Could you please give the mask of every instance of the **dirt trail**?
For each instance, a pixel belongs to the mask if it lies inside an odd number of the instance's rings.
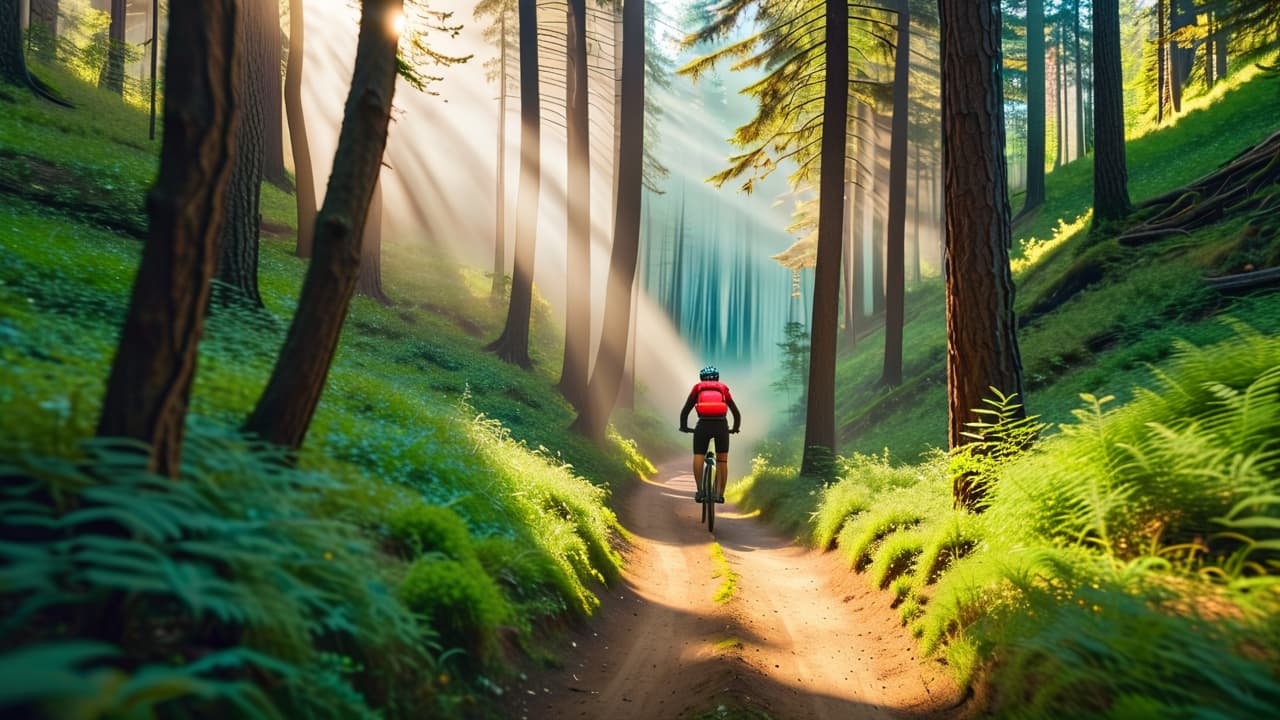
[[[594,625],[575,631],[561,668],[537,673],[515,689],[509,708],[514,717],[679,719],[715,709],[720,703],[761,710],[774,719],[946,717],[962,696],[937,663],[922,663],[910,638],[881,594],[850,573],[832,553],[818,554],[796,546],[757,519],[741,516],[731,504],[720,507],[714,538],[698,521],[699,506],[692,501],[693,481],[689,471],[667,466],[657,478],[630,491],[619,506],[623,525],[634,535],[623,582],[610,592]],[[731,569],[739,575],[735,593],[727,603],[716,603],[713,598],[721,583],[711,551],[718,540]]]

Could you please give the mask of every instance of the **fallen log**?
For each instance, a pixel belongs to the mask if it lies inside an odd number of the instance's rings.
[[[1273,286],[1280,286],[1280,267],[1275,267],[1255,271],[1217,277],[1210,277],[1203,279],[1206,285],[1221,292],[1229,292]]]

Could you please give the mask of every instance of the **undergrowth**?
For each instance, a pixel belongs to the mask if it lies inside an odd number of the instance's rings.
[[[950,456],[936,454],[917,465],[893,465],[887,456],[855,456],[844,461],[842,477],[811,494],[797,491],[798,473],[768,456],[757,457],[752,474],[735,489],[746,505],[767,507],[778,521],[820,547],[834,543],[852,565],[866,569],[869,582],[886,589],[902,620],[928,653],[943,655],[960,683],[987,681],[994,687],[991,711],[1001,717],[1260,717],[1280,702],[1280,499],[1280,339],[1230,319],[1222,323],[1227,339],[1201,346],[1179,342],[1167,363],[1148,370],[1151,380],[1121,406],[1111,398],[1083,395],[1074,420],[1051,433],[1034,418],[1016,419],[1017,397],[994,397],[970,432],[981,440]],[[958,471],[972,474],[989,489],[983,513],[953,510],[951,479]]]

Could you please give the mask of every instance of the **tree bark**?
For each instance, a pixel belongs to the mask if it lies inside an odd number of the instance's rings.
[[[391,29],[403,8],[403,0],[363,0],[354,72],[329,182],[318,218],[313,254],[303,285],[296,313],[263,395],[245,424],[245,429],[274,444],[295,450],[301,447],[325,384],[357,279],[364,222],[381,167],[397,73],[397,37]]]
[[[638,258],[643,166],[645,78],[645,0],[627,0],[623,5],[623,35],[621,82],[620,137],[615,224],[604,310],[604,323],[599,349],[588,387],[586,403],[572,425],[574,430],[599,443],[605,439],[608,420],[618,398],[627,346],[632,290]]]
[[[905,298],[905,235],[908,158],[910,54],[910,17],[909,0],[899,0],[891,137],[888,198],[888,215],[885,260],[886,264],[885,343],[884,363],[880,385],[896,388],[902,381],[904,308]]]
[[[356,293],[370,298],[384,305],[390,305],[391,301],[383,289],[380,260],[382,237],[383,200],[380,181],[375,183],[364,225],[361,243],[362,252],[356,288]]]
[[[946,278],[949,447],[953,449],[971,441],[963,433],[979,416],[974,413],[993,388],[1022,396],[1022,374],[1013,308],[1014,292],[1008,257],[1010,222],[1003,149],[1004,139],[999,0],[984,0],[962,3],[951,0],[938,0],[941,25],[943,153],[946,227]],[[956,481],[955,500],[958,506],[975,509],[985,490],[963,476]]]
[[[304,32],[304,0],[290,0],[290,24],[288,62],[284,87],[284,100],[286,104],[292,155],[295,168],[295,196],[297,220],[297,235],[296,256],[303,258],[310,257],[315,231],[315,220],[317,212],[314,175],[302,100],[302,85],[305,55]]]
[[[589,118],[588,71],[586,23],[586,0],[569,0],[567,16],[567,75],[566,79],[567,169],[566,313],[565,322],[565,347],[559,389],[566,399],[580,411],[585,401],[590,360],[591,294],[590,251],[591,247]]]
[[[520,73],[521,99],[521,160],[518,196],[514,264],[510,299],[505,326],[499,338],[486,347],[505,361],[527,369],[532,363],[529,353],[529,343],[540,180],[540,124],[537,19],[537,0],[519,0]]]
[[[1168,30],[1166,5],[1169,0],[1156,0],[1157,10],[1157,29],[1156,33],[1157,51],[1157,125],[1161,124],[1164,118],[1165,108],[1167,104],[1168,75],[1167,48],[1166,35]]]
[[[260,33],[258,62],[260,69],[255,78],[262,85],[259,92],[262,98],[264,121],[264,159],[263,178],[277,187],[287,191],[293,189],[284,162],[283,129],[284,124],[281,70],[281,63],[284,37],[280,27],[279,0],[270,0],[257,5],[260,14],[256,21],[256,31]]]
[[[1119,0],[1095,0],[1093,10],[1095,101],[1094,215],[1093,220],[1095,227],[1100,223],[1122,218],[1132,211],[1127,187],[1127,175],[1121,58]]]
[[[111,0],[110,11],[110,23],[108,29],[108,51],[107,58],[99,77],[99,87],[121,95],[123,94],[124,68],[126,45],[127,0]]]
[[[1045,200],[1046,104],[1046,76],[1044,30],[1044,0],[1028,0],[1027,8],[1027,130],[1026,189],[1023,206],[1018,215],[1023,216],[1043,205]]]
[[[167,92],[164,113],[165,128],[158,177],[147,199],[151,224],[108,383],[97,430],[99,436],[133,438],[150,446],[148,469],[174,478],[179,474],[186,412],[197,361],[197,349],[210,294],[219,231],[231,169],[237,118],[236,83],[237,26],[241,21],[236,0],[189,0],[173,5],[168,24]]]
[[[240,25],[239,90],[241,112],[228,202],[226,222],[223,227],[217,277],[222,286],[217,295],[223,302],[242,302],[256,308],[264,306],[258,287],[258,264],[260,233],[260,192],[263,173],[265,115],[264,110],[263,86],[258,76],[263,70],[262,65],[264,36],[260,31],[263,5],[274,4],[274,0],[241,0],[245,21]]]
[[[819,186],[819,222],[811,319],[810,354],[804,447],[800,473],[811,476],[830,477],[834,471],[834,458],[837,451],[834,402],[835,390],[835,370],[841,255],[841,232],[847,115],[849,89],[848,50],[849,46],[848,5],[842,0],[825,0],[825,69]]]

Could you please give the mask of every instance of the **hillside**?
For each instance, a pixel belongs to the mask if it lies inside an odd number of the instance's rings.
[[[1147,381],[1146,365],[1168,359],[1176,338],[1201,343],[1223,338],[1230,332],[1218,319],[1228,315],[1265,332],[1280,332],[1280,304],[1271,293],[1224,295],[1205,286],[1201,278],[1277,265],[1280,246],[1273,214],[1255,218],[1239,216],[1209,228],[1138,247],[1122,247],[1112,236],[1088,236],[1092,175],[1091,155],[1048,174],[1046,205],[1014,230],[1014,266],[1027,408],[1051,424],[1069,420],[1082,392],[1111,393],[1124,400],[1135,384]],[[883,355],[883,333],[878,331],[860,339],[857,349],[839,361],[837,411],[843,451],[878,454],[887,448],[895,459],[911,462],[928,449],[946,446],[945,335],[941,279],[916,287],[908,298],[903,386],[889,392],[877,386]],[[1130,194],[1136,204],[1189,183],[1275,131],[1280,104],[1280,79],[1249,64],[1230,84],[1199,100],[1174,125],[1144,129],[1128,143]]]
[[[296,466],[280,466],[278,454],[236,431],[261,391],[295,305],[304,262],[294,257],[294,210],[291,196],[264,184],[260,282],[266,309],[216,306],[201,345],[182,483],[168,485],[139,472],[136,456],[91,439],[146,226],[144,195],[154,176],[159,143],[146,140],[147,115],[56,67],[38,67],[42,76],[76,105],[70,111],[24,94],[0,98],[0,473],[6,479],[0,492],[4,667],[68,674],[67,687],[4,687],[0,704],[47,699],[54,714],[92,707],[111,714],[179,699],[186,711],[213,714],[272,704],[288,714],[359,716],[372,711],[463,713],[500,694],[507,662],[520,655],[540,656],[540,629],[589,614],[619,566],[617,520],[606,504],[611,491],[652,470],[632,444],[614,435],[604,452],[566,430],[574,416],[553,388],[560,352],[545,304],[536,309],[534,332],[535,371],[505,365],[482,348],[499,331],[505,305],[488,300],[489,279],[408,244],[384,245],[385,284],[391,306],[357,297],[307,443]],[[243,680],[271,677],[269,697]],[[56,503],[42,495],[43,482],[58,490]]]

